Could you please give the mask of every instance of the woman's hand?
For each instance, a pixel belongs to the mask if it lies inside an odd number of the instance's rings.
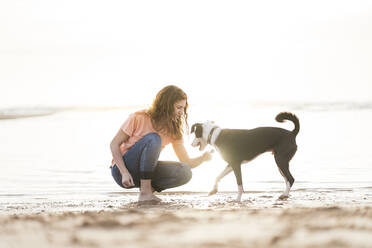
[[[192,168],[196,168],[197,167],[204,162],[209,161],[212,159],[212,155],[211,155],[214,151],[215,150],[208,151],[203,153],[202,155],[195,158],[190,158],[184,146],[184,144],[172,144],[175,152],[180,161],[187,164]]]
[[[124,187],[131,187],[135,186],[133,180],[133,179],[129,172],[125,173],[122,173],[122,183]]]
[[[122,176],[122,185],[125,187],[130,187],[135,186],[132,177],[127,169],[123,160],[120,148],[120,145],[125,142],[129,139],[129,136],[124,132],[120,129],[113,139],[110,144],[110,148],[113,156],[113,161],[117,166]]]
[[[204,161],[210,161],[212,158],[212,153],[215,151],[213,150],[209,151],[208,151],[204,153],[203,154],[202,156]]]

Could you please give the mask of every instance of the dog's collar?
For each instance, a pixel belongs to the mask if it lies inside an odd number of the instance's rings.
[[[219,126],[214,126],[210,132],[208,136],[207,143],[210,144],[211,144],[211,139],[214,132],[218,127]]]

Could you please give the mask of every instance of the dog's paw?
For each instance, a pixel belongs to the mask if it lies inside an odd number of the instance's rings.
[[[289,195],[287,195],[281,194],[283,195],[279,196],[278,200],[285,200],[289,198]]]
[[[215,189],[211,190],[208,194],[208,196],[210,196],[216,194],[218,192],[217,189]]]

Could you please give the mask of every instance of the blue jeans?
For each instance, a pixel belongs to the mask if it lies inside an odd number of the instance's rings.
[[[192,175],[191,169],[187,164],[170,161],[158,161],[161,149],[161,137],[156,133],[150,133],[146,135],[136,143],[124,154],[123,159],[127,169],[132,176],[135,186],[131,187],[124,187],[122,184],[122,176],[116,164],[111,168],[111,173],[116,183],[123,188],[127,188],[140,187],[140,179],[151,179],[152,187],[159,192],[166,189],[180,186],[186,183],[191,179]]]

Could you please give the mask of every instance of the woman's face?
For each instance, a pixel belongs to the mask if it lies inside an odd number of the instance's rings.
[[[174,103],[174,111],[175,111],[174,113],[176,119],[180,118],[184,115],[184,111],[186,106],[186,100],[181,100]]]

